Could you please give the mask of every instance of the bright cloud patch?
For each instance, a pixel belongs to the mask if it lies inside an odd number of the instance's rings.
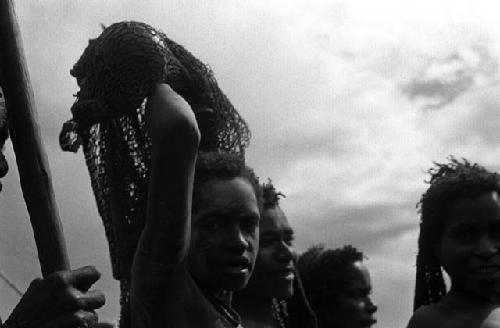
[[[483,88],[498,83],[498,63],[490,54],[488,48],[476,46],[464,50],[455,52],[445,58],[431,60],[424,69],[415,77],[406,83],[402,83],[400,87],[403,93],[412,101],[419,101],[424,108],[433,109],[439,109],[451,103],[458,97],[473,88]]]

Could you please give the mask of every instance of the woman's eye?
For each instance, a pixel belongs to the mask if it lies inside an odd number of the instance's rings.
[[[500,227],[495,227],[491,229],[490,234],[491,239],[495,240],[496,241],[500,241]]]
[[[274,242],[274,239],[270,238],[261,238],[259,242],[259,247],[267,247],[271,246]]]
[[[258,224],[257,223],[252,221],[253,222],[247,222],[242,225],[242,227],[245,231],[250,232],[256,231],[255,230]]]
[[[348,295],[351,298],[355,299],[359,299],[363,298],[367,296],[367,293],[363,291],[359,290],[355,290],[348,292],[347,296]]]
[[[203,224],[203,228],[207,230],[214,231],[219,229],[220,227],[220,226],[217,222],[213,221],[208,221]]]
[[[462,230],[457,230],[453,235],[454,239],[461,243],[467,243],[474,242],[476,239],[476,234],[474,230],[470,229],[460,229]]]

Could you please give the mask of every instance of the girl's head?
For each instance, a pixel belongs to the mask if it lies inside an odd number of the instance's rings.
[[[447,164],[437,164],[428,171],[430,175],[430,187],[423,195],[419,204],[421,216],[419,243],[419,253],[417,259],[417,276],[414,308],[437,302],[447,292],[442,274],[441,267],[449,274],[453,288],[475,293],[485,296],[486,291],[493,291],[500,282],[500,256],[498,252],[500,245],[500,203],[498,199],[500,192],[500,176],[464,159],[460,161],[452,157]]]
[[[294,232],[289,223],[285,214],[279,205],[279,199],[282,194],[276,190],[271,181],[262,185],[263,195],[263,206],[261,211],[259,251],[257,257],[254,271],[246,288],[240,294],[234,295],[238,298],[247,298],[265,300],[270,300],[274,298],[282,300],[292,297],[293,293],[293,281],[295,276],[294,261],[295,254],[293,247]]]
[[[314,246],[300,256],[297,265],[307,297],[318,319],[319,327],[329,327],[348,328],[369,327],[376,322],[374,315],[377,309],[370,296],[372,287],[369,272],[363,262],[363,254],[355,248],[349,245],[338,249],[326,250],[321,246]]]
[[[206,290],[215,291],[227,290],[234,291],[242,289],[248,281],[253,269],[258,250],[261,195],[259,182],[252,169],[246,166],[243,159],[237,155],[220,152],[200,152],[196,165],[192,203],[191,240],[188,261],[188,268],[194,279]]]

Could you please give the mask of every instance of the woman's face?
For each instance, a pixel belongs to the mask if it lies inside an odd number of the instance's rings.
[[[449,275],[452,282],[452,289],[459,290],[483,297],[495,297],[500,289],[500,204],[499,195],[495,192],[490,192],[475,198],[467,198],[459,199],[452,203],[449,209],[446,223],[437,251],[438,256],[443,267]]]
[[[294,265],[293,261],[295,256],[292,244],[294,237],[294,233],[284,213],[278,205],[274,206],[266,207],[262,212],[260,227],[259,250],[254,271],[250,280],[245,290],[246,295],[256,298],[267,299],[275,298],[282,299],[290,298],[293,294],[293,282],[295,275]]]
[[[377,322],[373,314],[377,311],[377,307],[373,302],[370,295],[372,290],[371,279],[367,268],[361,261],[357,261],[348,266],[343,273],[347,282],[341,293],[335,293],[338,295],[336,300],[332,300],[332,304],[319,311],[318,315],[321,328],[331,327],[340,328],[368,328]]]
[[[257,254],[259,238],[259,225],[260,215],[256,195],[250,183],[244,178],[239,177],[228,180],[212,179],[201,186],[201,198],[199,209],[193,215],[191,233],[191,239],[189,255],[189,270],[194,279],[208,289],[235,291],[244,288],[252,272]]]

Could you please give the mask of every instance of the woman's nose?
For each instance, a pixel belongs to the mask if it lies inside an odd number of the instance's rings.
[[[293,247],[285,242],[286,241],[281,241],[278,256],[279,260],[284,261],[291,261],[294,259],[295,255],[295,253]]]
[[[497,246],[495,242],[493,242],[489,236],[485,235],[480,238],[476,247],[475,254],[481,257],[490,257],[496,253],[497,252],[498,252]]]
[[[367,312],[371,314],[372,314],[378,311],[378,306],[374,303],[370,297],[369,297],[367,301],[366,308]]]
[[[226,246],[233,251],[237,253],[241,253],[243,252],[248,248],[249,244],[244,235],[242,231],[239,227],[233,227],[233,228],[228,231],[227,230],[226,239]]]

